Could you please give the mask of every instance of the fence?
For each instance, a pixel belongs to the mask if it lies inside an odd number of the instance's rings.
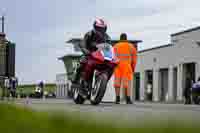
[[[55,93],[57,98],[67,98],[68,96],[68,91],[69,93],[71,86],[70,88],[71,84],[71,80],[70,82],[67,77],[67,74],[64,73],[62,74],[57,74],[56,77],[56,88]]]

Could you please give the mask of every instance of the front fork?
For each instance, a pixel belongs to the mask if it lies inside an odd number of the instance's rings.
[[[81,75],[86,82],[87,80],[88,84],[90,80],[93,75],[96,63],[93,59],[88,58],[87,61],[88,62],[84,62],[81,64],[83,67],[81,74]]]
[[[92,81],[92,88],[94,88],[96,79],[96,75],[97,76],[103,73],[107,75],[109,81],[112,75],[114,70],[110,69],[107,69],[107,70],[100,72],[96,70],[94,70]]]

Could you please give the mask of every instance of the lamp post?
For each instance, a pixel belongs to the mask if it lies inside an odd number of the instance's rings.
[[[0,59],[1,59],[0,63],[3,63],[0,65],[3,65],[1,72],[0,79],[0,86],[2,90],[2,96],[1,98],[3,99],[5,95],[5,87],[4,85],[7,68],[6,67],[7,64],[6,53],[7,55],[6,50],[6,46],[7,42],[5,33],[4,32],[4,25],[5,17],[3,16],[1,17],[0,18],[1,25],[0,38],[0,53],[1,51],[0,56],[1,56]]]
[[[5,18],[3,15],[1,18],[0,16],[2,30],[2,33],[4,33],[4,30]]]

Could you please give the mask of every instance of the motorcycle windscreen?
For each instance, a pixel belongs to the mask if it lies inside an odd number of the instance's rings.
[[[107,60],[112,61],[113,59],[113,49],[111,48],[107,49],[103,49],[101,52],[104,58],[104,60]]]
[[[192,91],[195,92],[200,93],[200,82],[196,82],[198,83],[194,83],[192,86]]]
[[[196,82],[198,83],[194,83],[192,86],[192,88],[200,88],[200,82]]]

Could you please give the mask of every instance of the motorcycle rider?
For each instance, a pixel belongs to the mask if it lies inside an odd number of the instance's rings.
[[[93,24],[93,29],[85,34],[83,40],[80,44],[80,47],[85,56],[81,59],[81,62],[82,62],[87,62],[83,64],[87,64],[88,59],[87,58],[90,54],[91,53],[97,50],[97,48],[96,46],[101,43],[107,43],[111,44],[111,40],[109,35],[106,33],[107,29],[107,25],[103,19],[96,19]],[[73,84],[77,84],[79,80],[81,72],[84,66],[82,63],[80,65],[80,66],[77,70],[74,80],[72,82]]]

